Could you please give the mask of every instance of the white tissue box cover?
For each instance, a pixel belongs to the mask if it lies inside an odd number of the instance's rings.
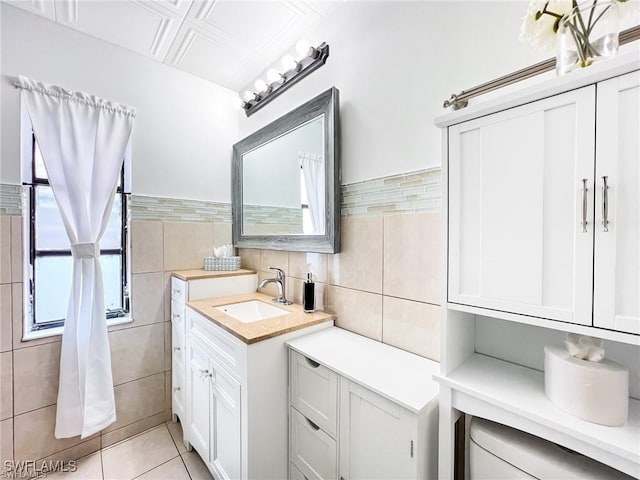
[[[599,362],[592,362],[572,357],[565,349],[553,347],[545,347],[544,375],[546,395],[552,403],[568,413],[587,421],[608,426],[620,426],[626,423],[628,414],[629,394],[629,384],[628,369],[621,365],[606,358]]]

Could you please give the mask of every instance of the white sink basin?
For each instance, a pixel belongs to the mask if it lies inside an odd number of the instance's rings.
[[[266,303],[258,300],[252,300],[239,303],[231,304],[215,307],[219,311],[230,316],[239,321],[245,323],[249,323],[268,319],[289,314],[291,312]]]

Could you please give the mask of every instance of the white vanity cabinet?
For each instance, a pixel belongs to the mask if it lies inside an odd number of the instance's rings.
[[[635,50],[568,75],[554,78],[486,100],[436,119],[436,124],[443,128],[443,180],[444,284],[441,371],[436,377],[440,384],[439,478],[449,479],[454,477],[455,425],[462,413],[494,421],[554,442],[640,479],[640,395],[637,360],[640,347],[640,183],[640,51]],[[556,407],[545,395],[543,351],[546,345],[561,346],[565,331],[605,339],[606,356],[630,369],[629,417],[625,426],[609,427],[583,421]]]
[[[255,271],[243,270],[228,272],[220,271],[186,270],[173,272],[171,279],[171,308],[172,342],[172,420],[185,422],[185,399],[186,379],[189,374],[188,362],[185,356],[186,352],[186,316],[187,302],[210,297],[255,292],[257,288],[257,275]]]
[[[438,371],[438,363],[335,327],[289,341],[289,383],[290,399],[289,478],[313,480],[402,479],[435,479],[437,468],[437,385],[430,377]]]
[[[196,450],[216,480],[265,479],[284,479],[287,475],[287,414],[288,410],[287,391],[287,349],[284,342],[309,332],[331,327],[333,323],[331,315],[325,315],[326,319],[311,325],[252,343],[245,342],[191,307],[187,307],[186,328],[186,345],[187,371],[185,395],[186,415],[183,431],[185,443]],[[256,331],[261,332],[265,327],[256,325]],[[237,301],[242,296],[233,296],[230,301]],[[305,315],[299,305],[300,316]]]
[[[189,359],[187,386],[188,412],[186,429],[186,438],[192,447],[196,449],[206,463],[220,479],[241,479],[241,412],[240,408],[241,392],[239,379],[230,373],[215,360],[215,356],[210,347],[197,340],[190,339],[188,351]]]

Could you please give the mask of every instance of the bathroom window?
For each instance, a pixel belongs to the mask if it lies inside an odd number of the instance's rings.
[[[72,279],[72,259],[70,245],[60,212],[57,206],[37,142],[32,133],[30,151],[24,171],[30,173],[25,182],[25,239],[26,274],[25,289],[25,339],[60,334],[64,324]],[[129,162],[125,160],[120,176],[116,194],[108,224],[101,241],[101,254],[100,258],[104,282],[106,314],[109,324],[130,322],[129,310],[128,223],[127,195],[124,186],[129,184],[127,173]]]

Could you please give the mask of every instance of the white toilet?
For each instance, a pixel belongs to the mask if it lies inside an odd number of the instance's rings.
[[[470,480],[500,480],[504,479],[515,480],[525,479],[554,480],[592,480],[633,480],[631,477],[594,460],[545,440],[509,427],[476,417],[471,420],[469,445],[470,457]]]

